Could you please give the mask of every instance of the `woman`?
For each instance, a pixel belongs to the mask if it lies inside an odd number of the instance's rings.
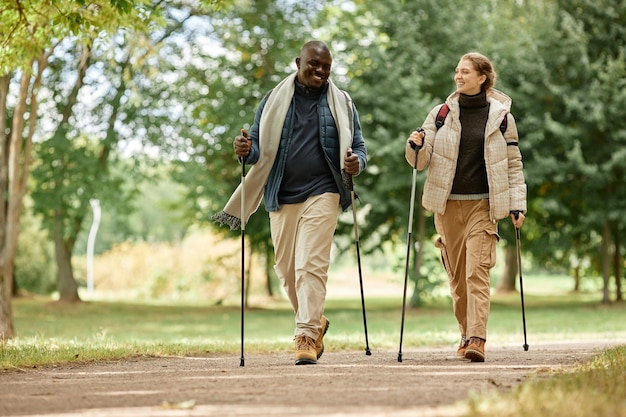
[[[495,88],[496,74],[490,60],[482,54],[472,52],[462,56],[455,70],[456,91],[447,98],[445,103],[432,109],[421,128],[409,135],[404,156],[410,164],[420,170],[429,167],[422,198],[424,208],[435,213],[435,227],[439,236],[435,245],[441,250],[442,261],[449,277],[454,312],[462,336],[457,355],[475,362],[484,362],[487,336],[487,324],[490,306],[490,271],[495,265],[496,244],[498,240],[497,222],[510,215],[515,227],[521,228],[526,210],[526,188],[515,120],[510,113],[511,99]]]

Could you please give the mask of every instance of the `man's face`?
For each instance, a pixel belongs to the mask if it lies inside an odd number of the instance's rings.
[[[299,82],[308,87],[314,88],[318,88],[325,84],[331,74],[332,58],[330,51],[322,46],[311,45],[303,50],[298,58],[296,58],[296,63],[298,70],[297,76]]]

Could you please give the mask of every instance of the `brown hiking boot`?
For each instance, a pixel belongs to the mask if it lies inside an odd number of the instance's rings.
[[[296,359],[295,363],[296,365],[317,364],[317,352],[315,346],[315,342],[312,338],[305,335],[300,335],[295,337],[295,348],[296,350],[295,355]]]
[[[465,356],[466,349],[468,346],[470,341],[463,335],[460,342],[459,346],[457,350],[457,357],[462,358],[466,357]]]
[[[315,348],[317,356],[318,360],[322,355],[324,351],[324,345],[323,340],[324,336],[328,330],[330,323],[328,319],[324,316],[322,316],[321,323],[322,324],[320,334],[316,340],[315,343]]]
[[[469,344],[465,350],[465,358],[469,359],[473,362],[484,362],[485,360],[484,346],[486,341],[480,338],[476,337],[471,337],[469,343]]]

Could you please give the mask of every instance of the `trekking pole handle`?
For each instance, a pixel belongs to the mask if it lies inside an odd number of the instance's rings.
[[[345,182],[348,187],[350,191],[354,191],[354,185],[353,176],[352,174],[348,174],[344,169],[343,171],[345,175]],[[351,149],[347,150],[347,157],[352,156],[353,153]]]
[[[241,151],[241,149],[238,150],[238,147],[237,142],[241,143],[244,142],[240,140],[235,142],[235,151],[240,162],[245,161],[248,156],[249,156],[251,148],[251,139],[249,134],[246,130],[242,128],[241,131],[241,135],[237,138],[241,137],[247,142],[248,146],[248,152],[245,156],[239,155],[238,151]]]
[[[418,150],[422,148],[424,143],[425,135],[425,131],[423,128],[419,127],[415,129],[415,132],[422,133],[424,134],[424,137],[422,139],[422,144],[418,146],[414,142],[410,141],[409,142],[410,145],[413,150]]]

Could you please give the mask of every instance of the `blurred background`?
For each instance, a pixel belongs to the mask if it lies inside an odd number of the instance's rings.
[[[367,296],[402,294],[412,171],[404,159],[405,138],[423,122],[429,110],[454,91],[453,71],[462,53],[478,51],[490,57],[499,76],[496,87],[512,97],[528,189],[528,215],[521,234],[524,275],[558,279],[570,291],[598,291],[598,303],[607,304],[623,300],[626,187],[622,179],[626,168],[626,2],[615,0],[501,0],[470,2],[459,0],[299,1],[283,0],[167,1],[21,2],[0,0],[0,151],[0,182],[4,199],[0,218],[2,254],[0,303],[4,304],[0,320],[6,326],[11,297],[41,294],[62,301],[117,299],[184,301],[213,305],[239,302],[241,258],[239,232],[218,228],[209,217],[221,209],[240,180],[240,169],[231,146],[240,129],[250,127],[259,101],[274,85],[293,70],[301,45],[312,38],[326,42],[334,55],[333,80],[353,96],[370,156],[368,169],[355,179],[358,220]],[[434,299],[447,297],[447,281],[435,248],[432,216],[418,204],[425,174],[419,176],[410,266],[410,305],[416,307]],[[268,218],[263,205],[246,226],[246,301],[254,304],[284,296],[274,273]],[[352,218],[348,211],[340,217],[328,296],[359,295]],[[508,219],[500,223],[499,265],[493,271],[493,292],[518,291],[515,234]]]

